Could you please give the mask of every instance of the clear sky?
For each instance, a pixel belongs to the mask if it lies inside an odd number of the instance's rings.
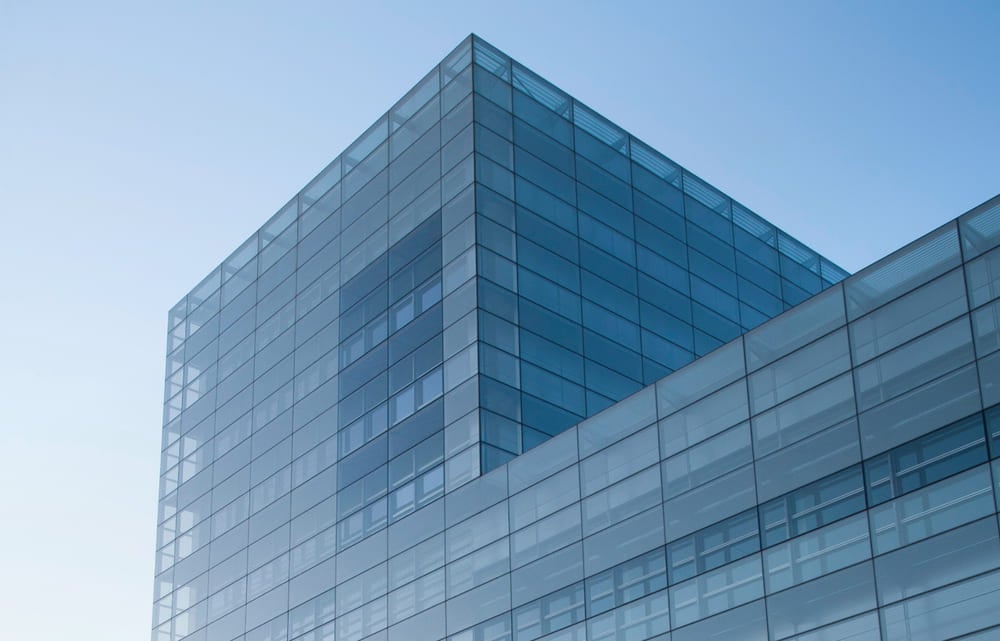
[[[852,272],[1000,192],[1000,4],[994,1],[626,2],[252,2],[63,2],[0,0],[0,453],[0,638],[30,641],[132,641],[149,637],[166,313],[170,307],[461,40],[473,31]]]

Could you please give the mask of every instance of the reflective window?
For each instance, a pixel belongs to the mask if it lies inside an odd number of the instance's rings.
[[[933,483],[941,479],[985,462],[988,456],[986,448],[982,417],[977,414],[896,448],[866,461],[865,466],[869,505],[875,505]]]
[[[531,641],[551,632],[584,620],[584,587],[581,582],[548,595],[514,610],[512,614],[515,641]]]
[[[759,551],[760,545],[756,509],[738,515],[699,531],[694,534],[669,544],[666,549],[671,584],[676,583],[721,566],[737,559]]]
[[[586,580],[587,612],[592,617],[634,600],[661,590],[667,586],[667,578],[664,551],[660,548],[590,577]]]
[[[870,509],[870,523],[873,548],[876,554],[881,554],[985,516],[994,510],[989,466],[983,465]]]
[[[754,555],[670,588],[669,592],[672,624],[679,627],[759,598],[764,594],[759,555]]]
[[[763,554],[765,581],[768,593],[779,591],[854,564],[871,557],[867,514],[862,513],[833,523],[829,525],[765,550]]]
[[[866,563],[851,567],[767,597],[768,618],[773,638],[782,638],[828,624],[873,608],[875,604],[875,594],[874,577],[870,564]]]
[[[817,528],[865,509],[864,482],[860,465],[825,478],[761,505],[759,511],[765,546],[770,546]]]

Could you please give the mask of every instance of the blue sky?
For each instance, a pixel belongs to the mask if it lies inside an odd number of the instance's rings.
[[[265,2],[71,3],[0,0],[0,306],[0,404],[0,449],[6,456],[0,471],[0,603],[4,604],[4,636],[13,639],[131,641],[149,632],[166,311],[185,293],[472,30],[852,272],[1000,192],[1000,4],[993,2],[503,2]]]

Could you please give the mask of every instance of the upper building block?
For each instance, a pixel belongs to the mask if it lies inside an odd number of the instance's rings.
[[[469,37],[170,312],[164,445],[176,444],[181,434],[233,431],[234,443],[253,431],[269,429],[276,439],[304,429],[332,443],[342,489],[375,473],[378,487],[396,488],[432,471],[431,487],[454,486],[500,464],[843,278],[847,273],[473,35]],[[448,459],[447,482],[439,464]]]
[[[843,271],[474,36],[467,40],[170,311],[153,631],[153,641],[533,641],[537,639],[700,639],[986,638],[1000,627],[991,595],[1000,589],[997,549],[996,487],[1000,466],[1000,196],[844,281]]]

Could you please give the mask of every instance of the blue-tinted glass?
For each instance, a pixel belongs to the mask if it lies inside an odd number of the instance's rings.
[[[725,610],[763,595],[753,494],[754,469],[741,457],[735,470],[718,477],[709,440],[683,455],[707,480],[671,499],[672,512],[660,511],[659,437],[678,458],[687,441],[643,413],[646,439],[638,450],[617,447],[615,434],[635,421],[619,411],[663,396],[640,392],[615,410],[618,402],[845,274],[833,265],[476,37],[470,37],[171,311],[165,391],[163,467],[158,535],[155,639],[276,641],[449,639],[458,641],[629,639],[665,635],[672,607],[676,625],[719,613],[674,635],[723,630],[749,609]],[[953,474],[961,454],[924,447],[920,482],[909,468],[899,468],[901,510],[914,509],[906,500],[977,471],[977,488],[992,487],[979,467]],[[803,488],[786,497],[788,532],[840,517],[842,497]],[[551,474],[574,479],[576,491],[553,511],[539,499],[537,525],[512,508]],[[671,532],[671,572],[684,578],[683,545],[690,547],[691,583],[668,591],[664,531]],[[878,546],[917,536],[917,526],[895,521],[877,532]],[[562,439],[538,449],[529,471],[514,458],[569,429]],[[942,528],[953,508],[941,507],[919,523]],[[599,426],[612,450],[593,444],[594,426]],[[953,483],[933,496],[942,501],[965,486]],[[764,621],[762,601],[756,600],[751,629]],[[981,495],[975,509],[995,508],[992,495]],[[989,363],[981,367],[984,393],[990,395]],[[523,498],[504,495],[509,479]],[[603,418],[572,427],[607,408]]]
[[[773,545],[855,513],[865,508],[864,483],[860,466],[855,466],[794,491],[761,505],[759,511],[765,546]]]
[[[994,406],[985,412],[986,427],[991,456],[994,458],[1000,457],[1000,406]]]
[[[866,461],[865,467],[869,504],[874,505],[921,488],[937,481],[985,462],[988,456],[985,440],[982,416],[978,414],[936,431]]]

